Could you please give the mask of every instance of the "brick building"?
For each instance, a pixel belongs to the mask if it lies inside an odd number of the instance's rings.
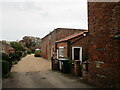
[[[62,56],[63,57],[68,57],[72,60],[81,60],[82,62],[82,59],[79,55],[81,54],[79,53],[81,48],[82,51],[80,52],[84,51],[86,52],[83,52],[83,55],[80,55],[84,57],[87,56],[88,57],[87,53],[88,51],[87,47],[88,49],[88,42],[87,44],[88,40],[87,42],[88,38],[83,38],[86,37],[86,33],[88,33],[87,29],[86,31],[81,32],[74,34],[71,35],[67,37],[60,40],[56,41],[56,47],[58,50],[58,58]],[[63,47],[64,49],[62,54],[61,56],[59,50],[60,52],[60,47]],[[78,48],[78,53],[80,54],[76,54],[77,52],[77,46]],[[77,55],[72,55],[75,54]],[[76,52],[75,50],[76,48]],[[73,51],[75,52],[72,52]]]
[[[57,60],[59,60],[59,64],[62,62],[58,59],[63,58],[69,58],[71,62],[72,61],[73,62],[72,67],[71,73],[76,76],[81,76],[82,74],[82,70],[80,68],[82,64],[83,60],[85,60],[85,57],[88,57],[88,38],[86,37],[88,32],[87,30],[85,31],[83,31],[76,34],[71,35],[67,37],[57,41],[56,43],[57,55]],[[62,65],[59,65],[59,69],[60,67]],[[77,63],[77,67],[76,65]]]
[[[83,76],[84,78],[85,79],[89,81],[97,84],[104,87],[120,87],[120,70],[119,72],[120,66],[120,46],[119,48],[120,40],[120,2],[88,2],[88,19],[89,27],[88,25],[89,35],[89,46],[88,53],[89,57],[88,70],[84,70]]]
[[[52,54],[53,56],[53,51],[55,48],[55,42],[61,39],[73,34],[76,33],[84,31],[84,30],[79,29],[75,29],[63,28],[58,28],[54,30],[47,35],[41,39],[41,56],[46,59],[51,60]]]
[[[2,40],[4,41],[0,41],[0,52],[2,52],[8,54],[16,52],[14,51],[16,50],[12,48],[10,44],[11,43],[6,41]]]

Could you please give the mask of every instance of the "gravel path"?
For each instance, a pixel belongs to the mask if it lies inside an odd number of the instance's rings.
[[[40,58],[34,57],[34,55],[29,55],[25,57],[20,61],[19,62],[19,63],[13,66],[11,72],[11,76],[9,78],[3,79],[3,88],[93,88],[93,87],[86,84],[81,83],[80,80],[66,74],[62,74],[61,72],[58,72],[50,70],[51,66],[51,62],[48,60],[47,60]]]
[[[42,71],[46,71],[50,70],[51,66],[51,64],[50,60],[48,60],[38,57],[34,57],[33,53],[32,55],[29,55],[25,57],[19,62],[18,63],[17,65],[14,65],[14,69],[13,67],[11,71],[14,72],[33,72]]]

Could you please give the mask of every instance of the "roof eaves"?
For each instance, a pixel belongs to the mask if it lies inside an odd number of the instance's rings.
[[[48,36],[55,31],[57,30],[55,28],[54,30],[50,32],[45,36],[42,38],[40,39],[42,40]]]
[[[63,41],[56,41],[56,43],[67,42],[70,40],[65,40]]]
[[[56,41],[56,43],[65,42],[69,40],[75,39],[74,38],[78,37],[84,34],[84,33],[88,33],[88,31],[84,31],[80,33],[74,34],[67,37],[63,39]],[[76,35],[75,37],[74,35]],[[69,37],[71,37],[70,39]],[[64,39],[66,39],[65,41]],[[78,34],[78,35],[77,34]],[[73,37],[72,36],[73,36]],[[68,39],[67,39],[68,38]]]

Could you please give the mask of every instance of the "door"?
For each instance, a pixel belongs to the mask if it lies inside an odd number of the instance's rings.
[[[74,60],[78,60],[82,61],[82,47],[72,47],[72,59]]]
[[[80,48],[74,48],[74,60],[80,60]]]

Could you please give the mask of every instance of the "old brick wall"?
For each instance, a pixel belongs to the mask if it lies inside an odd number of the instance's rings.
[[[85,70],[83,76],[85,77],[83,78],[89,81],[97,84],[104,87],[120,87],[120,70],[119,72],[120,66],[120,47],[119,49],[120,40],[118,39],[113,39],[112,37],[119,33],[120,33],[120,3],[116,2],[89,2],[88,5],[88,11],[89,35],[89,41],[88,39],[89,47],[89,59],[90,63],[89,66],[89,70],[87,73]]]
[[[78,29],[72,29],[62,28],[58,28],[56,29],[47,35],[43,38],[42,37],[41,44],[41,56],[46,59],[49,59],[50,61],[52,54],[52,47],[55,47],[55,43],[56,41],[64,38],[75,33],[77,33],[82,31],[84,30]]]
[[[41,44],[41,56],[46,59],[51,59],[49,58],[50,56],[50,52],[51,42],[51,38],[54,42],[55,37],[52,37],[52,35],[55,35],[55,31],[54,31],[50,33],[43,38],[42,37]]]
[[[82,47],[82,58],[87,57],[88,57],[88,37],[87,36],[83,36],[83,34],[81,35],[76,37],[70,40],[62,42],[57,43],[57,47],[58,49],[61,45],[62,46],[66,48],[65,53],[68,58],[69,56],[72,61],[72,47]],[[68,53],[69,51],[69,55]],[[69,49],[69,50],[68,51],[68,49]]]
[[[59,47],[64,47],[64,57],[68,57],[68,43],[66,42],[60,42],[62,43],[57,43],[57,49],[59,49]]]
[[[82,35],[78,37],[76,37],[76,38],[71,40],[70,49],[70,57],[72,60],[72,47],[82,47],[82,62],[84,62],[85,58],[88,57],[88,36],[84,36]],[[72,66],[71,73],[76,76],[81,76],[82,78],[82,71],[83,73],[82,68],[82,64],[79,66],[75,67],[75,65],[77,65],[79,64],[75,64],[75,63],[74,61],[74,66],[73,68]],[[79,63],[79,62],[78,61],[78,63]]]
[[[49,46],[49,41],[47,40],[49,40],[47,36],[44,40],[42,38],[41,43],[41,56],[46,59],[48,58],[48,46],[49,48],[48,44]]]
[[[82,47],[82,61],[83,59],[83,58],[88,57],[88,36],[84,36],[82,35],[80,36],[75,38],[70,41],[70,55],[72,60],[72,47]]]
[[[88,57],[88,37],[87,36],[83,36],[83,35],[84,34],[80,35],[67,41],[65,41],[57,43],[57,48],[59,48],[61,46],[65,47],[64,50],[64,56],[70,58],[72,61],[72,47],[82,47],[82,59],[83,61],[85,57]],[[72,66],[70,68],[71,75],[72,74],[76,76],[82,76],[82,63],[81,66],[79,61],[75,61],[75,59],[73,63],[75,64],[72,64]]]

